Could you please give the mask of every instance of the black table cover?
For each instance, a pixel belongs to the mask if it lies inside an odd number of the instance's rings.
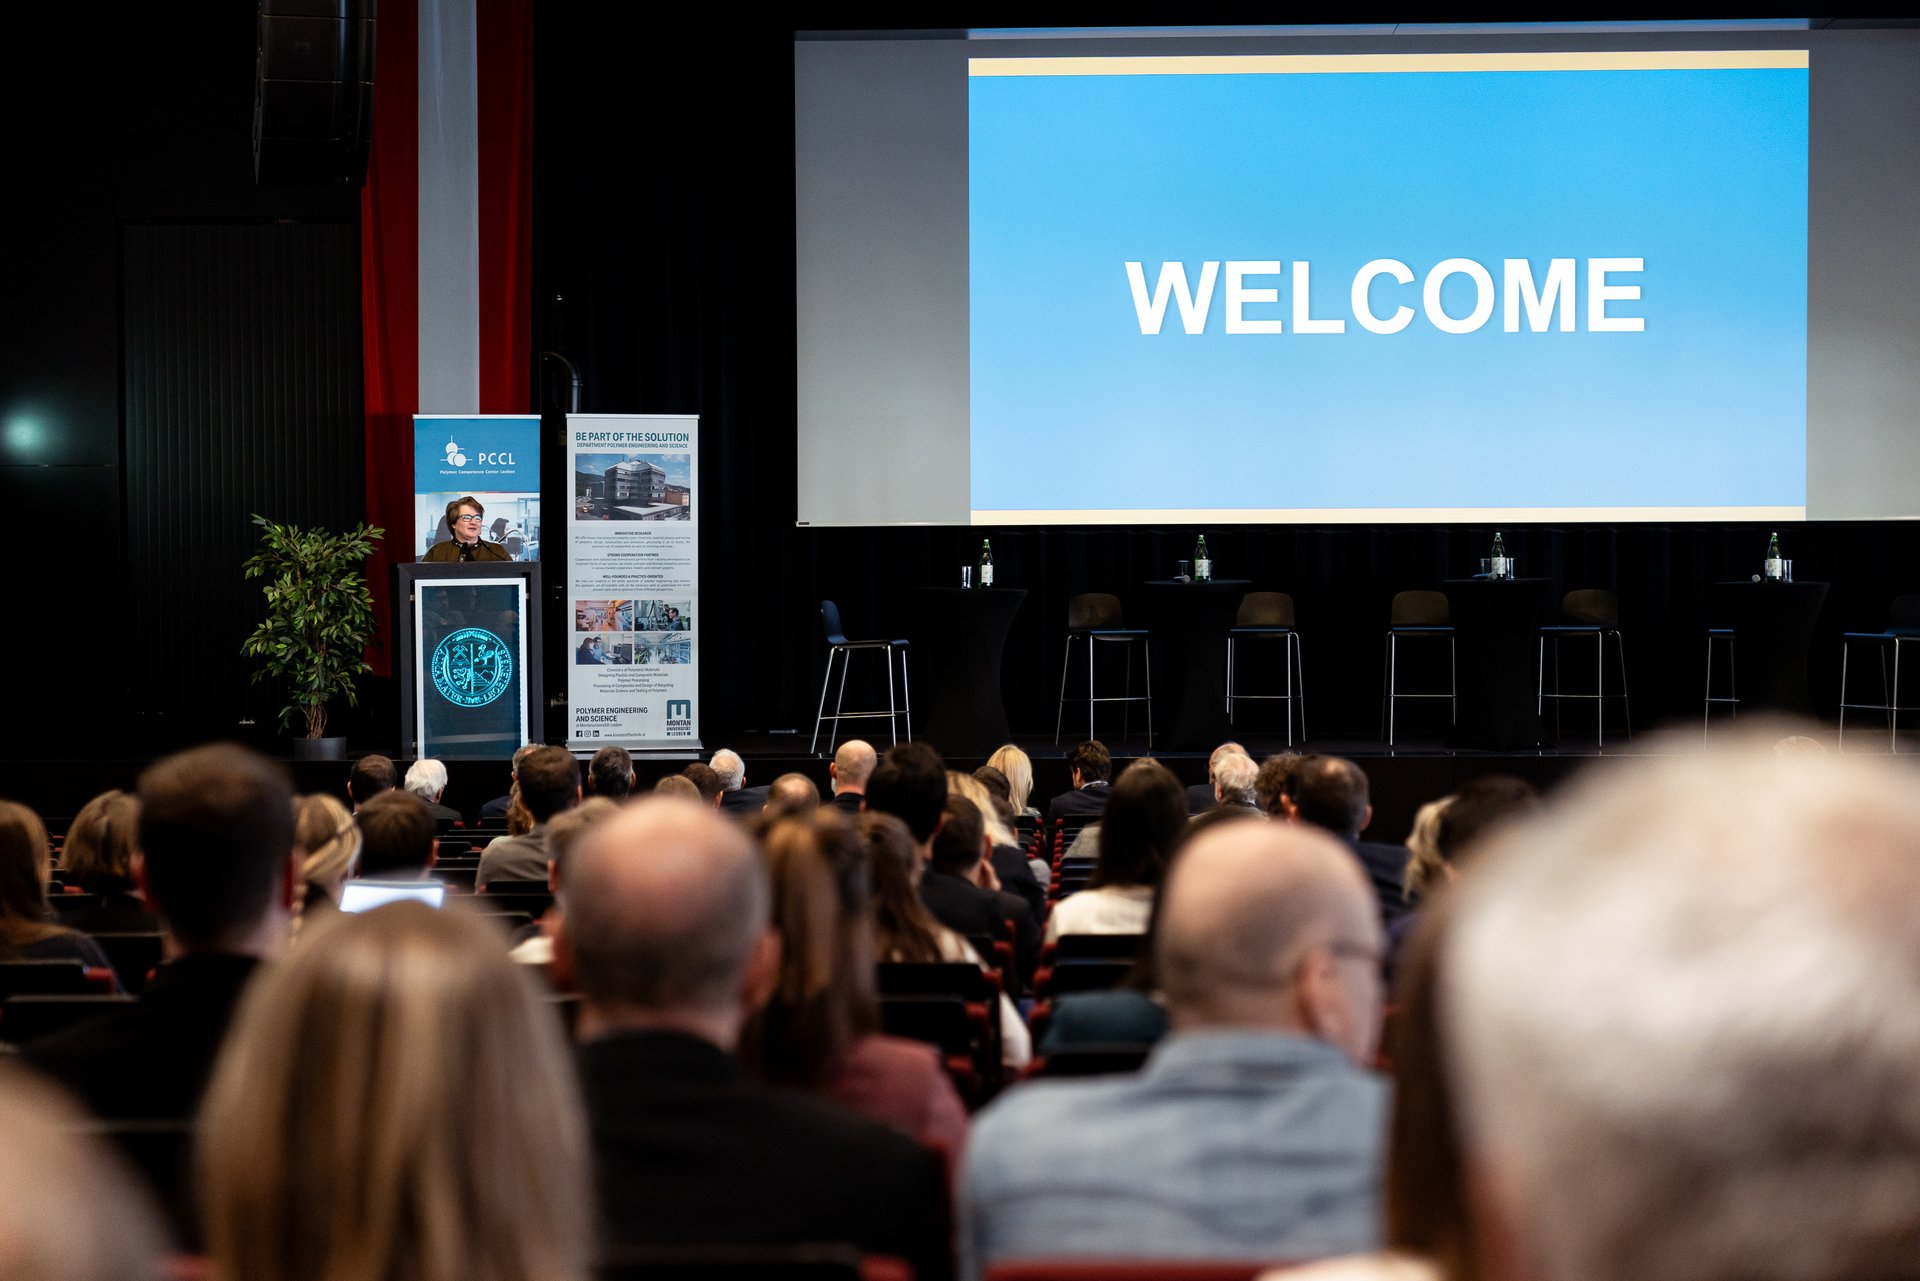
[[[1537,699],[1538,629],[1545,619],[1549,581],[1543,577],[1505,580],[1481,579],[1448,580],[1441,585],[1448,598],[1456,642],[1457,720],[1451,741],[1454,746],[1498,750],[1538,746],[1543,739]]]
[[[916,677],[915,734],[949,757],[986,756],[1012,738],[1001,688],[1001,662],[1012,619],[1026,598],[1026,590],[1002,587],[973,589],[924,587],[909,590],[910,630]]]
[[[1144,583],[1145,618],[1129,619],[1129,625],[1149,627],[1156,652],[1154,699],[1155,746],[1168,749],[1209,751],[1230,736],[1225,707],[1226,632],[1234,625],[1241,600],[1253,583],[1244,579],[1216,579],[1203,583],[1179,583],[1172,580],[1155,580]]]
[[[1708,596],[1708,624],[1714,628],[1732,628],[1735,634],[1734,657],[1735,692],[1742,712],[1763,709],[1810,715],[1814,712],[1808,685],[1808,657],[1815,625],[1830,585],[1823,582],[1750,582],[1733,581],[1710,584]]]

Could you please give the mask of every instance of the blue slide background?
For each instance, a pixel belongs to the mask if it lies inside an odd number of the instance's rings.
[[[1804,505],[1805,497],[1808,72],[1770,69],[982,77],[969,81],[971,502],[973,510]],[[1123,264],[1142,260],[1151,291],[1162,261],[1184,260],[1191,283],[1206,259],[1310,261],[1314,317],[1347,319],[1344,335],[1294,334],[1291,266],[1248,285],[1280,289],[1279,304],[1247,307],[1248,317],[1283,319],[1282,335],[1225,335],[1224,266],[1204,335],[1187,336],[1172,300],[1160,335],[1141,335]],[[1576,257],[1576,332],[1503,333],[1502,258],[1527,257],[1543,282],[1549,257]],[[1492,319],[1472,335],[1442,334],[1420,314],[1420,285],[1433,263],[1459,255],[1487,265],[1498,293]],[[1646,317],[1645,333],[1587,333],[1587,258],[1645,257],[1640,301],[1610,304],[1610,314]],[[1415,321],[1398,335],[1373,335],[1352,320],[1348,293],[1355,270],[1377,256],[1407,262],[1415,283],[1374,282],[1375,313],[1413,305]],[[1472,284],[1456,276],[1442,298],[1453,316],[1470,311]]]

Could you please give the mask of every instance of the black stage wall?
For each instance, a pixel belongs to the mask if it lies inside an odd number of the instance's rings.
[[[703,727],[711,743],[735,731],[811,728],[825,655],[815,611],[822,596],[837,600],[855,634],[899,634],[903,585],[948,585],[990,532],[999,583],[1030,590],[1008,642],[1004,690],[1016,732],[1050,731],[1054,721],[1066,598],[1077,591],[1113,591],[1132,607],[1141,580],[1168,576],[1205,531],[1219,574],[1295,595],[1304,642],[1310,727],[1316,735],[1366,733],[1378,724],[1383,634],[1391,594],[1464,573],[1489,549],[1492,527],[1404,526],[1093,528],[976,531],[962,528],[795,529],[792,32],[741,21],[722,32],[664,33],[640,16],[545,7],[536,31],[535,249],[538,347],[562,349],[583,368],[586,411],[700,412],[710,521],[703,527]],[[1621,594],[1636,723],[1700,714],[1705,583],[1758,572],[1769,530],[1756,526],[1619,524],[1502,528],[1524,574],[1551,576],[1555,591],[1608,586]],[[1828,714],[1837,697],[1839,630],[1882,626],[1892,594],[1920,589],[1920,524],[1814,523],[1781,531],[1797,577],[1834,582],[1813,656],[1815,700]],[[931,297],[928,307],[965,304]]]

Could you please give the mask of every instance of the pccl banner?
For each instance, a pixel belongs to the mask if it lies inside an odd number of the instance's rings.
[[[698,416],[573,414],[568,417],[568,459],[573,495],[568,517],[573,660],[569,680],[569,746],[588,748],[614,743],[631,748],[698,747],[698,529]]]
[[[483,507],[482,539],[503,545],[512,560],[538,561],[540,540],[539,417],[534,415],[483,415],[449,416],[415,415],[415,533],[412,549],[416,559],[452,536],[446,521],[446,504],[471,495]]]

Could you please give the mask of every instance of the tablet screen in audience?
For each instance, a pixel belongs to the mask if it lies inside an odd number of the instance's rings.
[[[342,911],[353,912],[366,911],[390,903],[405,900],[416,900],[436,908],[443,905],[445,893],[445,884],[429,881],[388,882],[364,880],[349,880],[343,888],[339,905]]]

